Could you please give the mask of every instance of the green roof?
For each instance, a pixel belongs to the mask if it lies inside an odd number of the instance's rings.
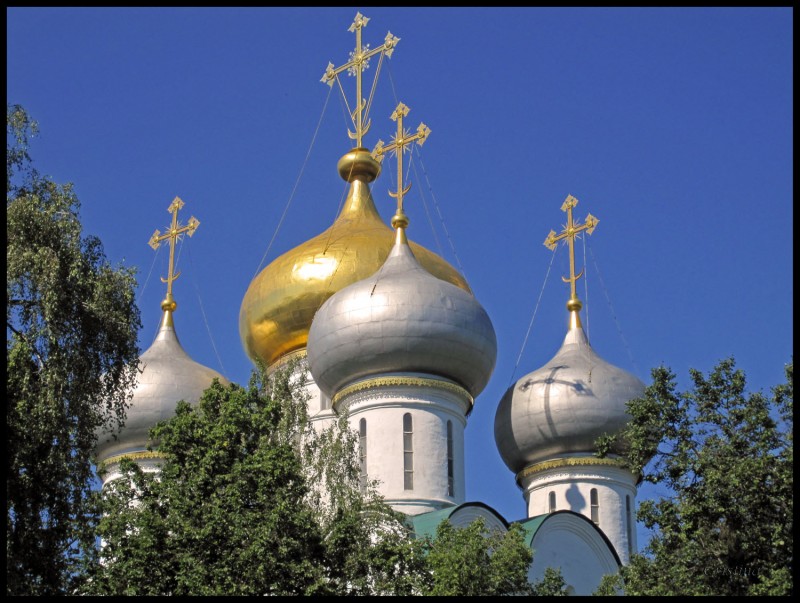
[[[496,511],[484,503],[476,502],[468,502],[438,510],[407,517],[407,522],[413,531],[416,538],[423,538],[426,536],[435,537],[438,525],[443,521],[448,519],[458,510],[465,507],[476,506],[483,507],[487,509],[495,515],[507,526],[508,522]]]
[[[476,506],[483,507],[493,513],[508,527],[509,523],[496,511],[484,503],[476,502],[471,502],[417,515],[405,517],[407,524],[413,532],[414,537],[419,539],[428,536],[435,537],[437,527],[441,522],[450,518],[455,512],[464,507]],[[520,524],[524,530],[526,543],[529,547],[533,549],[533,541],[538,531],[547,519],[555,515],[568,514],[586,522],[598,533],[605,542],[618,564],[622,564],[614,547],[603,532],[596,525],[583,515],[569,510],[561,510],[511,522]]]
[[[443,521],[449,518],[458,507],[454,506],[443,509],[409,517],[407,519],[410,524],[416,538],[422,538],[426,536],[435,536],[437,526]]]
[[[554,513],[546,513],[541,515],[535,516],[530,518],[515,522],[520,524],[524,529],[526,536],[526,541],[529,547],[532,547],[532,542],[538,530],[546,519]]]

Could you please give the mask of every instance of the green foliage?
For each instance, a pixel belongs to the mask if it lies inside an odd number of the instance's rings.
[[[160,424],[151,432],[166,460],[157,479],[130,463],[125,466],[126,479],[113,480],[99,499],[104,517],[98,529],[103,545],[100,563],[91,560],[86,569],[85,593],[109,595],[291,595],[410,594],[414,589],[422,558],[421,549],[411,543],[397,515],[370,490],[361,494],[351,432],[343,420],[318,435],[309,425],[297,375],[290,367],[267,378],[256,372],[248,387],[214,385],[205,392],[197,408],[181,401],[173,419]]]
[[[387,506],[371,484],[360,484],[355,432],[350,430],[345,416],[319,433],[307,421],[302,374],[295,365],[267,376],[256,371],[248,387],[214,385],[206,391],[196,407],[180,402],[174,418],[158,425],[150,434],[166,458],[158,477],[129,462],[120,467],[127,479],[112,480],[96,498],[103,516],[97,533],[104,543],[98,558],[87,558],[82,593],[101,595],[350,595],[491,594],[531,593],[526,577],[532,556],[516,523],[507,534],[487,534],[481,521],[459,531],[444,523],[435,539],[416,540],[407,528],[403,516]]]
[[[333,594],[362,595],[395,595],[406,596],[420,594],[428,580],[428,571],[421,543],[412,537],[402,523],[402,518],[388,507],[382,508],[375,504],[367,505],[359,503],[350,511],[340,510],[326,535],[325,544],[329,570],[328,578]]]
[[[599,585],[593,593],[593,596],[618,596],[622,594],[623,590],[623,584],[622,577],[620,573],[608,574],[603,576]]]
[[[432,575],[432,581],[424,594],[437,596],[514,595],[534,594],[526,576],[532,560],[532,552],[525,542],[523,528],[518,524],[512,524],[507,533],[488,531],[483,520],[479,518],[466,527],[455,528],[446,520],[437,527],[436,538],[426,540],[427,556]]]
[[[124,417],[127,393],[133,382],[138,361],[137,334],[141,323],[134,299],[134,270],[109,266],[98,238],[82,236],[78,202],[71,185],[59,185],[39,175],[29,162],[28,141],[37,129],[21,106],[7,106],[7,585],[7,594],[47,595],[71,592],[70,576],[82,551],[93,548],[92,528],[96,518],[85,503],[94,482],[91,460],[97,427],[117,425]]]
[[[771,397],[758,393],[747,393],[745,375],[730,358],[719,363],[707,378],[697,370],[691,370],[692,389],[678,394],[673,373],[664,367],[653,370],[653,385],[647,388],[644,397],[628,404],[633,420],[623,437],[629,448],[626,456],[632,470],[642,472],[643,480],[665,486],[674,494],[660,500],[646,500],[639,506],[638,517],[655,534],[641,555],[636,555],[622,572],[626,595],[719,595],[792,594],[793,547],[793,363],[786,365],[787,383],[773,388]]]
[[[545,569],[543,578],[532,585],[533,594],[537,596],[568,596],[567,587],[566,583],[559,569],[549,567]]]
[[[35,136],[38,132],[38,123],[32,120],[23,107],[16,105],[7,105],[7,195],[9,199],[23,185],[14,181],[21,179],[24,184],[30,184],[31,178],[37,175],[31,164],[29,152],[29,139]]]
[[[274,399],[260,396],[256,387],[223,386],[215,382],[205,393],[196,409],[184,402],[179,403],[174,419],[153,429],[153,437],[160,440],[159,450],[167,456],[160,478],[144,473],[131,462],[124,469],[131,481],[115,480],[107,487],[99,533],[103,540],[102,565],[93,567],[88,593],[108,595],[196,595],[313,594],[320,583],[323,553],[322,536],[308,507],[296,504],[309,493],[289,433],[277,429],[284,417]]]

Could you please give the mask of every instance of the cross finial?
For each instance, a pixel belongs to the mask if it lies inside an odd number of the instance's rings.
[[[163,310],[172,312],[176,309],[177,305],[172,296],[172,283],[180,276],[180,272],[174,274],[174,256],[175,244],[178,239],[183,233],[187,233],[191,237],[200,223],[193,215],[185,226],[179,225],[177,213],[184,206],[184,202],[180,198],[176,196],[167,210],[172,214],[172,218],[171,225],[165,233],[161,234],[159,230],[155,230],[149,241],[149,245],[154,249],[158,249],[162,241],[169,240],[170,251],[168,271],[168,275],[165,280],[162,276],[161,281],[167,284],[167,294],[161,305]]]
[[[368,44],[362,47],[362,39],[361,30],[367,25],[369,18],[365,17],[359,12],[347,30],[356,34],[356,49],[350,53],[350,60],[339,67],[334,67],[333,63],[329,63],[321,80],[332,87],[335,79],[341,85],[338,76],[341,72],[346,71],[356,77],[356,103],[351,115],[355,128],[355,133],[348,131],[350,138],[356,140],[356,147],[361,148],[364,134],[369,130],[370,124],[368,118],[369,104],[362,96],[362,73],[369,67],[369,59],[380,52],[380,57],[370,96],[371,101],[381,64],[384,56],[390,57],[400,39],[388,32],[382,45],[370,51]],[[342,90],[342,92],[346,102],[346,96]]]
[[[424,123],[420,123],[415,134],[411,133],[403,128],[403,118],[411,111],[405,104],[400,102],[390,117],[397,122],[397,130],[390,144],[384,145],[383,141],[379,140],[372,153],[373,157],[380,163],[383,159],[386,153],[391,152],[397,156],[398,175],[397,180],[397,193],[389,192],[390,196],[397,198],[397,212],[392,221],[392,226],[397,228],[399,224],[403,228],[408,225],[408,220],[403,211],[403,197],[411,188],[410,182],[403,188],[403,155],[407,146],[414,142],[421,146],[430,134],[431,130]]]
[[[581,305],[576,293],[576,282],[583,274],[583,270],[576,275],[575,267],[574,241],[580,232],[585,231],[590,235],[599,222],[597,218],[588,213],[584,224],[576,224],[573,220],[572,209],[579,201],[573,195],[568,195],[560,210],[567,212],[567,223],[562,232],[557,234],[552,229],[543,244],[552,251],[556,248],[558,241],[566,239],[569,246],[570,272],[570,278],[562,276],[562,280],[571,284],[571,295],[566,307],[571,311],[580,311]]]

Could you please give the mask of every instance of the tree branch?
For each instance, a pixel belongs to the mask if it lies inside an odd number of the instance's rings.
[[[25,335],[16,329],[11,323],[7,321],[7,327],[31,348],[38,361],[40,370],[44,370],[44,361],[41,355],[38,351],[35,345],[30,342]]]

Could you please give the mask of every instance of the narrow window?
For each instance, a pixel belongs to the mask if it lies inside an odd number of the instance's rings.
[[[556,510],[556,495],[554,491],[549,492],[549,512],[555,512]]]
[[[633,550],[632,527],[632,519],[631,498],[628,494],[626,497],[626,523],[628,542],[628,547],[629,555],[633,555],[634,551]]]
[[[362,418],[359,424],[359,455],[360,477],[360,487],[362,492],[366,491],[367,475],[367,426],[366,419]]]
[[[447,421],[447,465],[448,487],[448,496],[454,497],[454,469],[453,446],[452,421]]]
[[[595,524],[599,524],[599,509],[598,496],[597,489],[592,488],[590,492],[591,515],[591,519]]]
[[[406,413],[403,417],[403,433],[404,455],[404,490],[413,490],[413,440],[412,417],[410,413]]]

